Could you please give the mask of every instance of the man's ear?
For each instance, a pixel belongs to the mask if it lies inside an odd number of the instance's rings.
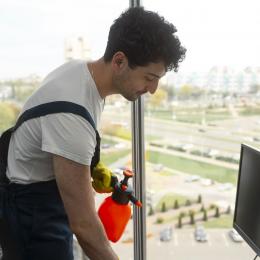
[[[128,66],[128,60],[124,53],[120,51],[118,52],[117,52],[113,55],[112,62],[113,69],[118,72],[119,72],[127,66]]]

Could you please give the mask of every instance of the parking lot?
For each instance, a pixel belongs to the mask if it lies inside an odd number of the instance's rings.
[[[166,242],[161,242],[158,235],[154,235],[148,238],[147,239],[147,260],[156,260],[160,259],[169,260],[237,260],[250,260],[254,258],[255,254],[251,248],[244,242],[237,243],[231,240],[228,234],[229,229],[207,229],[208,241],[206,242],[197,242],[194,238],[194,229],[185,229],[181,230],[174,230],[173,235],[171,240]],[[113,245],[113,246],[121,259],[128,260],[133,260],[133,243],[124,243],[123,240]]]

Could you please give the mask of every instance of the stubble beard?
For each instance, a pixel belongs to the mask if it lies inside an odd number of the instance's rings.
[[[119,94],[129,101],[133,102],[134,101],[138,98],[138,95],[135,93],[131,93],[127,88],[125,83],[129,80],[127,78],[123,78],[117,77],[119,78],[114,78],[114,85],[117,92]],[[130,87],[129,84],[128,86]]]

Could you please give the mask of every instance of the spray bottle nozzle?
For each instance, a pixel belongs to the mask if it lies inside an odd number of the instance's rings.
[[[127,189],[128,185],[128,179],[132,177],[133,177],[133,172],[131,170],[127,169],[123,171],[124,177],[123,181],[121,181],[121,189],[125,191]]]
[[[142,203],[131,194],[130,196],[129,194],[129,198],[132,203],[139,207],[142,207]]]
[[[127,169],[123,171],[124,177],[124,178],[119,184],[118,180],[117,182],[114,186],[114,191],[112,195],[112,198],[120,204],[128,204],[129,200],[134,204],[139,207],[143,206],[141,205],[143,204],[132,195],[133,191],[130,184],[129,186],[128,183],[129,178],[133,177],[134,174],[133,173],[130,169]]]

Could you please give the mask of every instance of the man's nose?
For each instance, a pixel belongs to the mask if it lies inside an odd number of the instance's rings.
[[[155,81],[155,82],[151,84],[147,87],[148,91],[150,94],[154,94],[156,92],[158,85],[158,81]]]

